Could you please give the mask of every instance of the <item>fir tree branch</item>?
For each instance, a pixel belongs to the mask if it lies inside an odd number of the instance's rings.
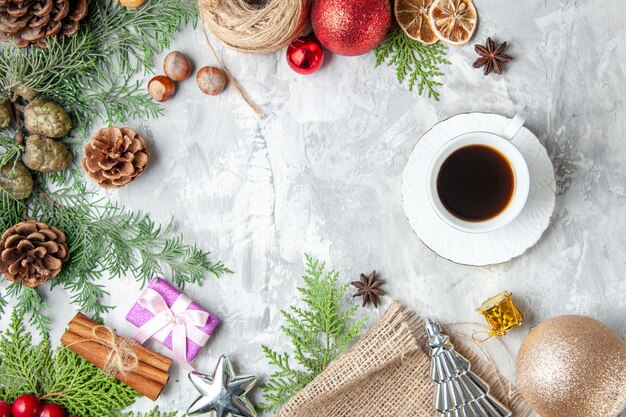
[[[64,394],[48,398],[48,402],[59,404],[72,415],[89,416],[111,416],[118,415],[117,412],[131,404],[140,395],[129,387],[112,378],[106,376],[97,368],[68,349],[60,347],[53,355],[50,365],[41,370],[42,393],[60,393]]]
[[[17,132],[12,136],[0,136],[0,149],[2,149],[2,153],[0,155],[0,167],[4,166],[8,164],[13,164],[20,158],[23,151],[23,148],[17,139]]]
[[[108,294],[98,281],[107,273],[114,279],[130,274],[143,285],[156,275],[166,275],[182,290],[186,284],[202,284],[208,272],[217,278],[232,272],[220,262],[211,263],[208,259],[209,253],[201,250],[197,246],[185,244],[181,236],[171,236],[172,225],[162,228],[143,215],[126,211],[114,204],[104,201],[92,201],[88,198],[91,194],[69,188],[50,191],[45,185],[39,184],[29,202],[31,217],[40,221],[54,225],[65,232],[69,247],[70,259],[56,278],[51,281],[51,288],[61,286],[69,292],[72,300],[81,310],[98,318],[113,307],[101,304],[101,299]],[[32,313],[34,325],[46,327],[43,301],[36,291],[14,285],[9,287],[9,296],[20,296],[18,306],[21,313]],[[23,290],[29,290],[30,297],[24,297]],[[163,265],[169,266],[164,270]]]
[[[451,64],[445,57],[448,49],[440,42],[430,45],[425,45],[409,38],[399,28],[392,32],[384,43],[375,49],[376,68],[386,62],[388,66],[395,66],[397,79],[401,85],[407,78],[410,92],[416,86],[420,95],[426,92],[429,97],[439,101],[439,94],[435,88],[443,84],[434,79],[444,75],[440,66]]]
[[[45,348],[49,343],[45,338],[39,346],[32,344],[32,336],[26,332],[23,322],[18,315],[13,315],[8,331],[0,337],[0,384],[3,385],[5,398],[14,399],[25,393],[33,393],[38,395],[41,391],[39,381],[33,377],[36,370],[35,367],[40,368],[40,358]]]
[[[173,37],[184,25],[197,22],[196,0],[163,0],[147,3],[138,9],[127,9],[110,0],[91,0],[88,15],[75,36],[48,40],[48,48],[17,48],[8,44],[0,44],[0,100],[12,97],[14,87],[27,87],[39,93],[39,97],[62,105],[71,114],[74,124],[73,137],[62,140],[75,155],[84,144],[76,135],[83,137],[98,118],[108,123],[119,123],[128,118],[156,117],[162,115],[162,108],[150,98],[136,78],[137,72],[150,72],[154,55],[168,48]],[[186,284],[202,284],[208,273],[216,277],[232,272],[220,262],[209,262],[209,253],[184,242],[182,236],[172,233],[172,223],[163,228],[155,224],[147,215],[127,211],[87,191],[80,166],[74,165],[63,172],[51,174],[32,173],[36,185],[30,199],[16,202],[4,190],[0,190],[0,232],[27,218],[54,225],[65,233],[69,248],[70,258],[58,276],[50,281],[50,288],[62,287],[70,293],[71,301],[85,312],[93,314],[96,318],[113,307],[102,304],[101,299],[108,294],[100,280],[106,276],[116,279],[130,274],[143,285],[153,276],[167,274],[172,281],[182,289]],[[45,314],[46,304],[38,291],[18,284],[9,284],[0,302],[0,315],[11,299],[15,300],[15,310],[27,316],[34,325],[44,329],[50,322]],[[20,160],[23,148],[16,139],[22,131],[18,114],[13,127],[0,136],[0,166]]]
[[[86,134],[95,119],[99,118],[106,122],[113,123],[129,118],[154,117],[161,114],[161,110],[131,77],[139,71],[151,71],[153,56],[169,47],[174,34],[190,22],[195,24],[197,17],[196,3],[192,0],[161,0],[136,9],[126,9],[109,0],[92,0],[88,17],[76,35],[58,40],[49,40],[48,48],[16,48],[8,44],[0,47],[0,98],[9,98],[14,87],[24,86],[40,93],[41,98],[52,100],[68,109],[74,118],[78,134]]]
[[[6,289],[6,293],[8,298],[16,299],[17,301],[14,307],[14,314],[21,316],[28,315],[30,323],[40,329],[46,329],[52,321],[45,312],[48,306],[41,294],[35,289],[23,286],[21,283],[10,283]]]
[[[262,347],[269,364],[277,368],[270,377],[269,381],[262,386],[265,403],[259,407],[264,410],[278,411],[286,402],[323,371],[326,365],[347,349],[349,343],[361,333],[367,320],[352,321],[358,307],[354,307],[347,310],[341,308],[342,301],[349,285],[337,286],[339,276],[336,271],[325,272],[325,265],[305,254],[307,267],[303,280],[305,285],[299,289],[305,308],[294,306],[281,312],[286,322],[281,328],[284,334],[288,336],[294,349],[294,358],[298,368],[294,368],[287,353],[279,353],[264,345]]]
[[[25,209],[25,205],[9,196],[1,187],[0,189],[0,233],[8,228],[21,221]]]

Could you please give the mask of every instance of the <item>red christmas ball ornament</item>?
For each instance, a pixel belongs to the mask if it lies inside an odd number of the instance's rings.
[[[65,417],[65,413],[63,409],[63,408],[56,404],[47,404],[45,405],[44,405],[40,414],[39,417]]]
[[[324,47],[337,54],[351,56],[363,54],[370,51],[381,43],[388,33],[391,23],[391,9],[390,0],[314,0],[311,15],[312,26],[315,34]]]
[[[37,397],[31,394],[27,394],[21,396],[17,398],[13,404],[12,409],[13,417],[39,417],[42,410],[42,406]]]
[[[0,417],[12,417],[12,405],[4,401],[0,401]]]
[[[288,48],[286,54],[288,64],[296,73],[306,75],[317,72],[323,64],[324,60],[324,51],[322,46],[318,40],[313,36],[306,36],[296,39]]]

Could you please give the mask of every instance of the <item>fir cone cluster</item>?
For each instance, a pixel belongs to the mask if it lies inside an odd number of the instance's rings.
[[[147,165],[150,157],[145,138],[130,128],[124,127],[120,128],[115,126],[108,128],[104,128],[98,131],[84,149],[84,158],[82,162],[83,168],[91,178],[97,182],[99,186],[106,189],[122,187],[135,179],[143,172]]]
[[[13,282],[19,282],[28,287],[35,288],[45,283],[48,279],[56,277],[60,272],[64,263],[69,259],[69,252],[64,233],[57,229],[44,223],[30,221],[20,223],[5,231],[0,239],[0,272],[9,280]]]
[[[63,108],[54,103],[42,100],[34,99],[24,108],[24,126],[31,134],[26,141],[22,158],[25,165],[30,169],[34,171],[51,173],[62,171],[69,167],[71,160],[71,155],[64,144],[59,139],[67,135],[72,128],[72,123],[70,118]]]
[[[31,46],[46,48],[48,38],[68,36],[74,35],[78,31],[80,23],[88,14],[88,0],[0,0],[0,39],[9,42],[14,42],[18,47],[23,48]]]
[[[16,131],[16,143],[23,146],[22,160],[13,160],[0,167],[0,188],[15,200],[27,199],[33,191],[34,183],[31,171],[46,172],[57,172],[66,169],[71,161],[71,155],[63,143],[59,139],[67,135],[72,128],[72,121],[63,108],[51,102],[36,99],[36,93],[22,87],[12,100],[0,103],[0,130],[12,126]],[[21,283],[26,286],[34,288],[57,276],[65,263],[69,258],[69,252],[64,233],[57,229],[44,223],[29,221],[20,223],[6,230],[0,238],[0,273],[9,281]],[[29,135],[24,143],[23,133],[27,131]]]
[[[24,126],[30,134],[25,141],[21,162],[10,162],[0,168],[0,187],[17,201],[30,197],[33,186],[31,171],[45,172],[49,173],[62,171],[68,167],[71,161],[71,155],[64,144],[59,139],[67,135],[72,127],[70,118],[63,108],[53,103],[35,99],[25,106],[22,112]],[[14,115],[11,102],[7,101],[0,106],[0,129],[7,128],[20,115]]]

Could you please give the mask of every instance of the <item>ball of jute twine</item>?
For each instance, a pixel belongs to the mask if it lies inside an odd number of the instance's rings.
[[[203,20],[212,34],[229,48],[242,52],[262,54],[274,52],[288,45],[303,33],[308,25],[310,0],[267,0],[264,5],[253,4],[253,0],[199,0],[199,9]]]

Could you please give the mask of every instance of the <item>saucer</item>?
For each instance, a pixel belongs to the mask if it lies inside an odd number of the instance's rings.
[[[404,210],[411,226],[423,243],[440,256],[456,263],[475,266],[482,266],[506,262],[522,254],[536,243],[548,227],[555,205],[556,184],[553,167],[546,150],[535,135],[524,126],[512,141],[524,156],[529,167],[531,183],[529,197],[522,211],[515,220],[503,227],[491,232],[476,234],[464,232],[454,228],[443,221],[432,208],[427,193],[428,170],[432,159],[440,147],[451,139],[465,133],[476,131],[492,132],[501,135],[512,119],[495,114],[479,113],[468,113],[454,116],[437,124],[422,136],[414,148],[404,169],[402,191]]]

